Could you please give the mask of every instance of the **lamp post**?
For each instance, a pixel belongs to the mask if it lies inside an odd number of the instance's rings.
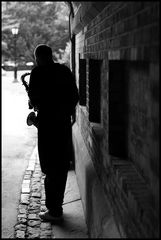
[[[12,33],[14,37],[14,58],[15,62],[14,73],[14,82],[13,80],[14,83],[18,82],[17,77],[17,48],[16,44],[18,32],[18,27],[14,27],[13,29],[12,27]]]

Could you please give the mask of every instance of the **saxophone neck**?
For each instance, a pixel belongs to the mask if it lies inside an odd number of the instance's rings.
[[[29,71],[28,73],[23,74],[21,77],[22,82],[26,89],[27,92],[28,90],[29,86],[28,88],[28,84],[25,80],[25,77],[29,75],[30,75]]]

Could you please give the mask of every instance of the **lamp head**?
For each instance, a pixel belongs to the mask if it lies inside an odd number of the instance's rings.
[[[14,27],[13,29],[12,27],[12,33],[13,35],[17,35],[18,33],[18,27]]]

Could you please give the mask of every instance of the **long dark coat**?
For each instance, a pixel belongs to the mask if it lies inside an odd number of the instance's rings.
[[[36,66],[32,71],[30,77],[28,94],[30,99],[33,106],[37,106],[39,110],[38,113],[39,126],[38,127],[38,150],[41,168],[43,173],[50,173],[59,170],[63,168],[69,167],[69,163],[72,158],[73,151],[72,146],[72,138],[71,115],[74,113],[76,105],[78,101],[78,90],[76,86],[75,79],[69,68],[64,65],[62,65],[55,63],[44,66]]]

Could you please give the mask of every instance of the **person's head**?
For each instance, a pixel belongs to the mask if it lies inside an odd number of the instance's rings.
[[[53,60],[52,57],[52,49],[48,46],[44,44],[41,44],[39,45],[35,48],[34,53],[35,59],[38,65],[45,65],[49,63]]]

